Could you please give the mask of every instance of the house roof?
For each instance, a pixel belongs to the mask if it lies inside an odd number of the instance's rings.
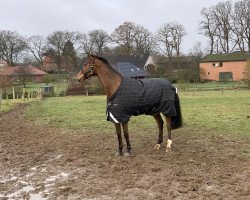
[[[106,57],[106,58],[110,64],[111,65],[115,67],[116,67],[116,64],[117,66],[119,62],[128,62],[132,64],[141,68],[144,68],[145,63],[146,64],[148,57],[149,59],[149,54],[139,55],[140,54],[136,54],[134,55],[120,55],[110,56]]]
[[[129,77],[133,78],[140,77],[149,77],[150,75],[146,70],[142,69],[142,68],[132,64],[129,62],[118,62],[116,67],[114,68],[125,77]]]
[[[249,57],[249,53],[247,52],[237,51],[237,52],[222,54],[210,54],[208,55],[203,58],[202,58],[201,62],[221,62],[238,61],[246,61]]]
[[[19,75],[22,69],[22,66],[16,66],[14,67],[8,67],[4,69],[4,70],[0,72],[0,75],[7,76],[15,75]],[[31,75],[37,76],[40,75],[45,75],[49,74],[31,65],[28,65],[26,69],[28,74]]]

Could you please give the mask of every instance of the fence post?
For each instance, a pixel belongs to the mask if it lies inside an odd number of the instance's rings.
[[[22,98],[25,102],[25,88],[23,88],[22,94]]]
[[[14,101],[15,99],[15,90],[13,85],[12,87],[13,99]]]
[[[38,91],[38,96],[41,101],[42,97],[42,89],[41,87],[39,93]]]
[[[8,89],[7,87],[5,88],[6,92],[6,98],[8,104],[9,102]]]

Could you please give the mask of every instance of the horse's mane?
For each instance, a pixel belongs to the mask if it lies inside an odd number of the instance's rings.
[[[106,64],[109,65],[108,61],[104,58],[96,55],[92,55],[92,53],[90,56],[94,57],[100,60]]]
[[[121,77],[121,74],[112,67],[105,58],[95,55],[91,55],[93,54],[89,55],[100,60],[105,64],[106,64],[107,67],[114,72],[119,74]]]

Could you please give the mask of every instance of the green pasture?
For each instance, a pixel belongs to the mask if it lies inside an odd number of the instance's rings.
[[[204,83],[177,83],[176,85],[180,90],[185,91],[204,91],[221,90],[229,90],[245,88],[247,87],[247,84],[244,82],[208,82]]]
[[[250,136],[250,90],[227,90],[223,91],[203,91],[179,92],[184,123],[184,127],[176,131],[185,131],[191,134],[225,134],[231,136]],[[47,98],[42,101],[33,102],[27,109],[25,115],[26,118],[34,123],[52,127],[72,129],[83,129],[89,132],[98,133],[114,133],[114,128],[112,123],[106,121],[106,96],[70,96],[68,97],[61,97]],[[138,131],[144,133],[157,132],[157,127],[154,120],[151,116],[141,115],[143,116],[132,117],[129,124],[130,128],[130,132]]]
[[[0,114],[3,113],[4,113],[14,108],[17,104],[26,103],[30,103],[36,101],[36,99],[24,99],[26,100],[21,99],[17,99],[13,100],[14,99],[10,99],[8,100],[3,100],[1,103],[0,110]]]
[[[57,95],[63,91],[65,91],[68,85],[68,83],[66,82],[59,82],[55,83],[51,83],[47,85],[50,85],[54,86],[54,91],[56,95]],[[25,91],[29,92],[28,91],[32,92],[33,91],[40,91],[40,88],[45,86],[48,84],[42,83],[38,83],[34,84],[30,83],[26,85],[25,90]],[[22,91],[22,86],[15,87],[18,89],[19,87]],[[9,88],[9,92],[11,93],[12,92],[12,88]]]

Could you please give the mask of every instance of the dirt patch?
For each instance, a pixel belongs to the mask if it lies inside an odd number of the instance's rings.
[[[36,200],[45,199],[58,199],[62,200],[81,199],[102,199],[106,200],[119,199],[225,199],[249,199],[250,195],[249,168],[250,164],[248,146],[249,148],[249,140],[237,140],[220,136],[190,134],[187,129],[180,129],[174,135],[173,151],[165,154],[164,149],[156,152],[153,148],[156,138],[156,134],[131,133],[131,139],[134,149],[134,154],[131,158],[114,156],[117,145],[115,133],[107,134],[98,133],[94,134],[87,133],[81,130],[76,131],[39,126],[23,120],[22,115],[24,107],[20,105],[17,109],[0,116],[0,199],[32,199]]]

